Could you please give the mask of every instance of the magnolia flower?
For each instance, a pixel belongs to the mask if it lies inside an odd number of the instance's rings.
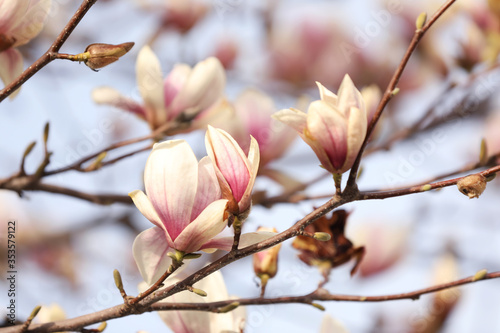
[[[352,240],[355,244],[363,245],[366,249],[365,255],[359,267],[360,275],[366,277],[382,272],[391,267],[401,259],[405,255],[409,232],[408,228],[403,226],[381,225],[372,221],[353,230],[352,235]]]
[[[297,135],[295,131],[272,118],[276,110],[273,100],[265,94],[257,90],[247,89],[235,100],[234,105],[235,112],[238,124],[228,130],[240,145],[244,152],[248,152],[250,144],[250,136],[254,137],[259,145],[260,157],[260,167],[263,167],[273,160],[281,157],[286,150],[291,144]],[[237,137],[235,132],[239,132]]]
[[[163,82],[160,62],[149,46],[144,46],[139,53],[136,66],[137,81],[140,93],[144,101],[144,106],[129,98],[122,95],[113,88],[105,87],[98,88],[93,91],[93,100],[100,104],[107,104],[130,111],[148,122],[152,129],[156,129],[167,122],[171,121],[182,113],[188,117],[197,117],[203,111],[215,104],[222,96],[225,85],[225,75],[223,67],[216,58],[212,57],[198,63],[193,69],[185,64],[176,64]]]
[[[158,311],[161,318],[174,333],[209,333],[232,332],[240,332],[244,329],[246,313],[244,307],[239,307],[234,310],[223,314],[219,314],[206,311]],[[217,271],[194,284],[193,287],[203,290],[207,293],[207,297],[201,297],[189,291],[183,291],[170,296],[167,300],[159,303],[205,303],[226,300],[230,299],[222,274]],[[181,280],[176,277],[165,280],[171,285]],[[141,291],[145,291],[148,286],[144,283],[139,286]]]
[[[20,75],[23,69],[23,60],[20,52],[15,48],[27,43],[40,33],[51,5],[51,0],[14,1],[12,0],[0,0],[0,78],[6,85],[12,82],[16,77]]]
[[[225,131],[208,126],[208,130],[205,139],[206,147],[208,154],[212,161],[222,192],[223,198],[229,200],[227,209],[229,213],[236,215],[243,214],[249,211],[251,204],[251,194],[259,166],[259,148],[256,140],[252,136],[248,155],[246,155],[236,141]]]
[[[233,237],[225,237],[215,238],[226,226],[224,215],[228,199],[221,199],[221,190],[212,163],[207,156],[198,162],[192,150],[184,140],[173,140],[156,144],[147,161],[144,176],[146,194],[139,190],[134,191],[129,194],[137,207],[145,217],[153,223],[155,227],[148,229],[137,236],[133,246],[133,253],[140,272],[146,282],[150,284],[156,281],[171,264],[171,259],[165,254],[174,249],[188,254],[199,250],[212,251],[219,249],[230,250],[233,242]],[[241,236],[241,247],[247,246],[271,237],[274,233],[249,233]]]
[[[321,325],[320,332],[321,333],[348,333],[347,329],[344,326],[341,322],[333,318],[328,314],[327,314],[323,317]]]
[[[134,255],[143,276],[156,275],[156,271],[143,266],[148,263],[140,259],[146,251],[149,255],[164,257],[169,248],[189,253],[204,249],[204,245],[221,232],[225,226],[223,215],[227,200],[221,198],[221,194],[213,168],[208,158],[203,158],[199,163],[188,144],[182,140],[174,140],[155,144],[146,164],[144,179],[146,194],[138,189],[130,193],[134,203],[144,216],[150,220],[156,226],[141,233],[134,242]]]
[[[321,99],[311,103],[307,114],[299,110],[293,109],[283,110],[277,113],[273,117],[294,128],[306,143],[311,146],[325,169],[334,174],[341,174],[351,168],[366,136],[368,116],[363,95],[357,90],[349,76],[345,75],[338,92],[338,97],[319,83],[318,84]]]

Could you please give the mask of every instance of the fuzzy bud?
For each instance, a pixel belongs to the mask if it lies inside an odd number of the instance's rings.
[[[472,174],[461,179],[457,184],[459,191],[470,198],[478,198],[484,191],[486,187],[487,180],[483,175],[479,174]]]
[[[129,42],[116,45],[99,43],[92,44],[87,47],[84,54],[85,55],[84,62],[88,67],[94,70],[99,69],[108,65],[118,60],[120,57],[124,55],[134,46],[134,42]]]
[[[273,277],[276,275],[278,267],[277,268],[278,260],[278,254],[282,244],[279,244],[266,250],[261,251],[253,255],[253,261],[254,271],[261,280],[262,285],[266,284],[268,279]],[[278,231],[274,228],[258,227],[257,231],[277,232]]]
[[[427,20],[427,13],[423,12],[418,16],[418,17],[416,21],[416,27],[418,30],[422,29],[425,24]]]

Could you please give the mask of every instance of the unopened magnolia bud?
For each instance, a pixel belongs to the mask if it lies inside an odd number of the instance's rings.
[[[427,15],[426,12],[422,12],[418,17],[416,21],[416,27],[418,30],[422,29],[425,24],[427,19]]]
[[[278,267],[277,268],[278,260],[278,254],[282,244],[278,244],[278,245],[254,254],[253,257],[253,261],[254,271],[257,276],[261,278],[262,283],[264,283],[263,276],[267,275],[264,282],[267,282],[267,279],[274,277],[276,275]],[[278,231],[274,228],[258,227],[257,231],[274,232]]]
[[[486,179],[483,175],[479,174],[474,174],[468,176],[461,179],[457,184],[459,191],[470,198],[478,198],[484,191],[486,187],[486,183],[487,183]]]
[[[329,241],[331,239],[331,235],[325,232],[316,232],[313,234],[313,238],[320,241]]]
[[[134,42],[129,42],[116,45],[99,43],[92,44],[87,47],[84,53],[83,62],[90,68],[94,70],[104,67],[118,60],[122,56],[126,54],[134,45]]]

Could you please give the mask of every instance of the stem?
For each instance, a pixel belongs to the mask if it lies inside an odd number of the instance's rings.
[[[357,173],[360,165],[361,158],[375,126],[380,118],[386,106],[393,96],[398,83],[409,60],[423,36],[436,21],[456,0],[448,0],[432,17],[422,28],[416,30],[410,43],[400,63],[392,77],[390,82],[384,93],[371,122],[368,127],[366,136],[357,156],[349,175],[347,186],[353,188],[356,184]]]
[[[57,54],[60,49],[76,27],[88,11],[98,0],[84,0],[78,9],[50,47],[41,57],[30,66],[16,79],[0,91],[0,102],[1,102],[19,88],[24,83],[40,70],[53,60],[57,58]]]
[[[339,195],[341,194],[341,190],[342,174],[338,173],[334,173],[336,174],[333,174],[333,178],[335,183],[336,190],[336,194]]]
[[[183,264],[182,261],[182,255],[181,255],[179,260],[172,260],[172,263],[164,274],[149,288],[145,291],[139,294],[138,296],[131,300],[129,302],[130,305],[134,305],[138,303],[145,298],[163,286],[163,282],[174,272]],[[181,252],[179,252],[177,250],[176,254]]]
[[[238,250],[238,247],[241,235],[243,221],[242,221],[236,216],[234,216],[233,226],[234,230],[234,238],[233,245],[231,251],[232,252]]]

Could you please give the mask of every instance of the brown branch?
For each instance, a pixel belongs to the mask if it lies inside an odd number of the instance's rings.
[[[30,187],[25,190],[38,191],[42,191],[50,193],[60,194],[88,201],[95,204],[102,205],[110,205],[114,203],[133,204],[132,199],[127,195],[105,194],[91,194],[84,192],[68,188],[42,183],[37,183]]]
[[[331,294],[326,289],[320,289],[307,295],[299,296],[291,296],[272,298],[258,298],[236,299],[206,303],[155,303],[147,310],[154,311],[191,310],[217,312],[219,308],[226,306],[236,301],[242,306],[254,305],[277,304],[286,304],[293,303],[310,304],[314,301],[336,301],[359,302],[379,302],[410,299],[411,300],[417,300],[423,295],[472,283],[483,280],[500,278],[500,272],[494,272],[483,275],[478,272],[481,276],[476,275],[451,282],[438,285],[405,293],[376,296],[359,296],[353,295]]]
[[[351,295],[331,294],[324,289],[319,289],[312,293],[301,296],[292,296],[273,298],[257,298],[237,299],[238,303],[242,306],[273,304],[288,304],[293,303],[306,304],[310,304],[314,301],[333,301],[356,302],[380,302],[409,299],[412,300],[417,300],[423,295],[457,287],[485,280],[500,278],[500,272],[485,273],[480,271],[473,276],[454,281],[433,286],[409,292],[389,295],[373,296],[363,296]],[[208,311],[218,313],[219,309],[234,302],[234,299],[222,301],[206,303],[155,303],[148,307],[144,312],[157,311],[166,311],[185,310]],[[27,332],[33,333],[38,332],[51,332],[75,329],[73,322],[77,319],[92,316],[87,315],[81,317],[43,324],[32,324],[30,329]],[[108,317],[110,312],[122,306],[115,306],[115,307],[94,313],[95,316],[100,315],[95,322],[99,322],[98,318],[106,318],[102,320],[108,320],[113,318]],[[3,330],[2,333],[17,333],[22,325],[16,325]]]
[[[425,184],[402,188],[393,190],[378,191],[368,192],[360,192],[358,198],[355,200],[364,200],[383,199],[402,196],[417,193],[428,192],[426,191],[437,189],[454,185],[459,181],[467,176],[441,181]],[[496,166],[488,169],[478,173],[486,177],[490,176],[500,171],[500,165]]]
[[[84,163],[88,162],[103,153],[107,152],[133,144],[157,138],[163,135],[167,136],[176,134],[180,130],[184,129],[188,125],[180,120],[166,123],[154,131],[147,135],[131,139],[129,139],[112,144],[105,148],[95,153],[89,155],[71,164],[61,168],[49,171],[45,171],[42,176],[50,176],[72,170],[76,171],[85,172]],[[121,159],[149,149],[145,147],[115,159],[112,161],[114,162],[108,161],[103,162],[103,165],[111,164]]]
[[[19,88],[24,83],[41,69],[56,58],[57,53],[84,16],[88,11],[98,0],[84,0],[78,9],[50,47],[42,56],[24,71],[21,75],[8,85],[4,89],[0,91],[0,102],[1,102]]]
[[[386,106],[393,96],[398,83],[409,60],[423,36],[437,20],[456,0],[448,0],[432,17],[423,27],[419,29],[417,28],[411,41],[400,63],[392,77],[389,84],[384,93],[371,122],[368,127],[365,139],[362,145],[350,172],[348,181],[346,187],[355,187],[357,175],[361,159],[365,148],[376,125]]]

